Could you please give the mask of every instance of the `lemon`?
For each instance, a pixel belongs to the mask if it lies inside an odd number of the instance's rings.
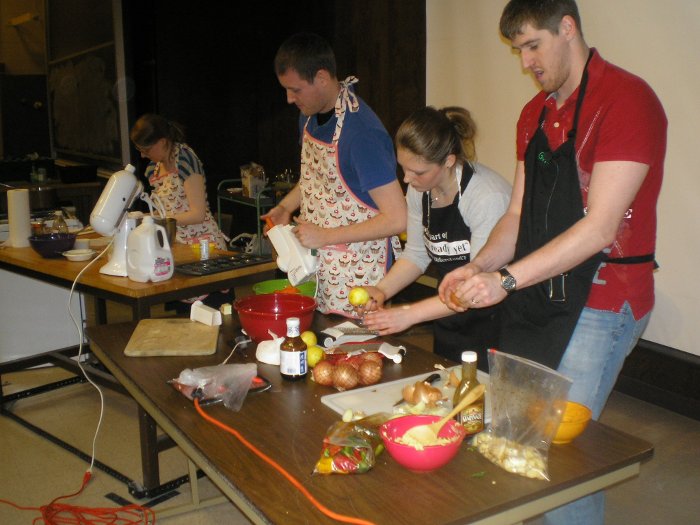
[[[310,331],[305,331],[300,334],[301,339],[302,339],[307,346],[307,348],[309,348],[318,344],[318,342],[317,337],[314,332],[309,330]]]
[[[324,359],[325,355],[325,352],[323,348],[317,345],[307,347],[307,360],[308,366],[312,368],[316,366],[317,363]]]
[[[369,299],[369,294],[365,288],[361,287],[353,287],[348,294],[348,298],[351,305],[356,307],[365,305]]]

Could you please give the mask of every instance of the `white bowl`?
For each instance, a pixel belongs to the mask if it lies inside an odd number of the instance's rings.
[[[91,249],[74,249],[62,253],[69,261],[76,261],[76,262],[89,260],[95,255],[95,251]]]

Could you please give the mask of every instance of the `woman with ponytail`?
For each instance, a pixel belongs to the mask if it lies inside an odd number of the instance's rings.
[[[434,108],[426,107],[415,112],[402,123],[395,137],[398,161],[404,171],[404,181],[408,186],[406,197],[408,208],[406,249],[388,273],[375,287],[366,287],[372,299],[366,307],[365,325],[383,335],[400,332],[419,322],[433,321],[434,339],[434,352],[459,363],[462,350],[477,350],[480,366],[486,366],[486,349],[497,344],[497,308],[466,311],[456,315],[436,295],[412,304],[388,308],[385,302],[416,280],[432,262],[440,279],[451,270],[467,263],[485,243],[493,227],[508,207],[511,186],[497,173],[476,161],[475,146],[476,125],[466,109],[459,107]]]

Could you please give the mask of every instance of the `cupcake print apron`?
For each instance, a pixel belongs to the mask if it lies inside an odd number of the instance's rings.
[[[336,125],[331,143],[322,142],[312,136],[305,128],[303,134],[300,185],[301,193],[301,218],[326,229],[368,220],[377,215],[377,210],[360,201],[348,186],[340,170],[338,151],[338,143],[347,111],[356,112],[359,108],[359,102],[355,94],[348,87],[358,81],[353,77],[348,77],[342,84],[335,107]],[[317,309],[323,313],[334,313],[350,317],[357,317],[348,301],[348,291],[352,286],[374,285],[385,275],[388,263],[389,239],[383,238],[370,241],[348,243],[325,246],[319,249],[319,268],[317,272]]]

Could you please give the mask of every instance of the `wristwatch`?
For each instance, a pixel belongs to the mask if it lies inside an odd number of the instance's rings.
[[[504,290],[509,294],[513,293],[516,289],[517,284],[516,280],[505,267],[498,270],[501,276],[501,285]]]

